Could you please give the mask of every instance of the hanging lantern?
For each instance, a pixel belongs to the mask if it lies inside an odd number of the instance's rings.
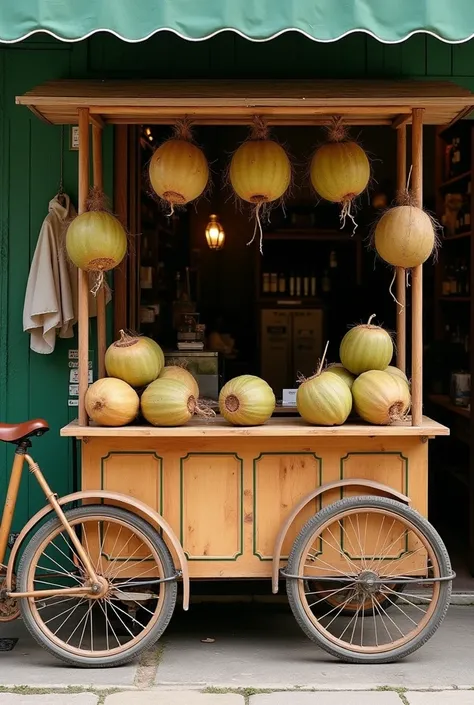
[[[217,215],[210,215],[210,220],[206,227],[205,233],[206,239],[208,245],[211,250],[219,250],[223,248],[225,240],[225,233],[219,221]]]

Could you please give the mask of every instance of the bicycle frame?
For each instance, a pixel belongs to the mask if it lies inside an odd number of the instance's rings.
[[[15,599],[35,597],[40,598],[53,597],[58,594],[67,595],[95,594],[101,590],[97,575],[91,562],[81,543],[67,519],[58,502],[56,494],[51,490],[38,465],[26,451],[27,444],[19,444],[15,453],[7,494],[4,506],[0,528],[0,565],[4,565],[8,542],[8,538],[11,528],[15,509],[25,460],[31,473],[35,477],[43,492],[48,502],[59,519],[69,536],[78,556],[81,560],[87,573],[90,582],[88,586],[50,590],[43,590],[27,592],[10,592],[6,595]]]

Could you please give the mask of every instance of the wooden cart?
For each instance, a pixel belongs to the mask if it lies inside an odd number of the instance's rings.
[[[88,382],[89,319],[87,275],[79,272],[79,419],[62,429],[61,435],[81,440],[82,491],[61,502],[98,500],[128,508],[161,529],[183,583],[184,609],[188,608],[190,578],[272,578],[273,591],[278,592],[280,578],[285,579],[291,606],[303,630],[329,652],[348,661],[368,663],[395,660],[418,648],[438,628],[449,603],[452,575],[449,559],[441,540],[427,521],[428,439],[449,433],[447,428],[422,415],[422,266],[412,271],[411,301],[412,319],[411,341],[412,419],[386,427],[349,422],[340,427],[310,427],[300,419],[274,418],[262,427],[236,429],[217,419],[210,422],[195,421],[182,428],[154,428],[147,426],[101,428],[89,425],[83,401]],[[474,95],[452,84],[423,82],[292,81],[288,83],[262,82],[176,81],[120,82],[60,81],[44,85],[17,99],[50,124],[79,123],[79,211],[84,210],[89,184],[90,128],[91,124],[94,184],[102,185],[101,135],[104,124],[172,123],[178,117],[189,116],[198,124],[248,124],[255,113],[276,125],[322,125],[338,114],[348,125],[384,125],[397,131],[397,186],[406,187],[406,125],[411,125],[411,188],[416,203],[422,205],[422,124],[447,124],[467,114],[474,104]],[[406,370],[405,271],[397,271],[397,366]],[[138,568],[123,541],[114,536],[102,548],[107,562],[117,553],[129,557],[124,574],[138,580]],[[99,373],[104,376],[105,306],[102,292],[98,304]],[[123,274],[116,273],[116,314],[125,291]]]

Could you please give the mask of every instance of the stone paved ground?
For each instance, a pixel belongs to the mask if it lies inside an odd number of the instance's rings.
[[[91,692],[76,694],[65,692],[36,693],[32,690],[21,693],[6,692],[0,694],[0,705],[474,705],[474,690],[410,691],[327,691],[308,692],[286,691],[252,694],[251,690],[238,693],[205,693],[192,690],[125,691],[109,694],[105,691]]]
[[[474,672],[472,657],[474,638],[474,607],[452,607],[439,632],[420,650],[401,663],[376,666],[360,666],[341,663],[315,647],[300,631],[286,607],[241,604],[235,606],[195,605],[187,615],[178,609],[163,640],[145,660],[116,669],[72,669],[61,664],[32,641],[20,621],[0,626],[0,638],[15,637],[19,640],[12,652],[0,652],[0,705],[396,705],[474,705]],[[215,640],[210,643],[202,643],[207,636]]]

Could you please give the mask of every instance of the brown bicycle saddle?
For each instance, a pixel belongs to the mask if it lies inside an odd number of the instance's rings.
[[[39,436],[45,434],[49,429],[49,425],[44,419],[35,419],[29,421],[17,424],[4,424],[0,423],[0,441],[7,442],[17,442],[35,435]]]

